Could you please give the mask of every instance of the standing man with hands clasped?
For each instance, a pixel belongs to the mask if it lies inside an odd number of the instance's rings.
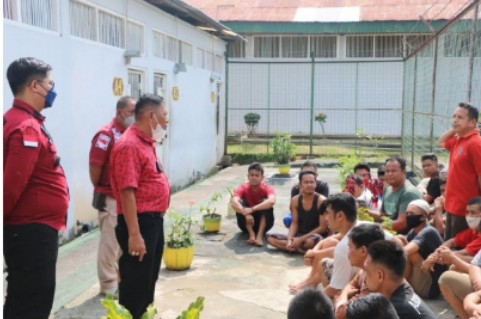
[[[7,70],[7,78],[14,97],[13,106],[4,114],[3,129],[3,187],[4,257],[8,274],[3,319],[48,319],[53,303],[56,281],[56,265],[58,254],[58,232],[65,228],[69,198],[67,183],[53,140],[44,125],[45,118],[40,112],[52,106],[56,96],[51,75],[51,66],[37,58],[28,57],[18,59],[11,63]]]
[[[129,96],[124,96],[118,100],[116,107],[116,114],[114,118],[100,129],[93,137],[89,157],[89,168],[90,178],[94,188],[93,207],[97,209],[99,213],[99,221],[100,235],[97,262],[97,270],[101,294],[115,294],[118,287],[117,262],[120,249],[115,236],[115,227],[117,223],[117,215],[116,202],[113,196],[110,180],[110,172],[109,163],[110,155],[114,145],[118,140],[123,132],[135,121],[134,113],[135,109],[135,99]]]
[[[134,319],[140,319],[149,304],[153,303],[155,286],[159,273],[164,246],[163,217],[169,205],[170,199],[170,189],[168,180],[156,155],[155,146],[162,138],[168,123],[167,111],[162,97],[145,93],[138,100],[135,107],[135,122],[128,128],[115,145],[111,155],[110,167],[113,193],[117,201],[118,223],[116,227],[116,236],[122,252],[119,262],[120,281],[119,286],[119,302],[130,311]]]

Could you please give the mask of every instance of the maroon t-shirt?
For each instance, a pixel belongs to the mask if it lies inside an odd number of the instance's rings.
[[[273,187],[265,183],[261,183],[257,189],[253,189],[249,183],[245,183],[236,188],[235,192],[235,196],[236,196],[245,201],[246,201],[250,208],[260,203],[264,200],[270,195],[275,195],[275,191]]]

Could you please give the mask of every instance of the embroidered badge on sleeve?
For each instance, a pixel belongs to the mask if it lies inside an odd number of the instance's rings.
[[[103,149],[101,150],[106,150],[109,144],[111,139],[109,136],[102,134],[100,134],[98,138],[95,146],[98,148]]]
[[[26,128],[24,132],[23,133],[23,145],[26,147],[30,147],[34,148],[38,147],[39,143],[38,142],[38,135],[36,131],[32,128]]]

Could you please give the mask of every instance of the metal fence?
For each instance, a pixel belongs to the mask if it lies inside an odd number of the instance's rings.
[[[480,108],[481,104],[481,32],[479,4],[480,0],[472,2],[462,10],[442,28],[405,60],[404,67],[402,135],[402,154],[410,163],[412,167],[419,166],[422,154],[429,152],[437,153],[443,162],[447,164],[447,154],[442,150],[436,147],[435,142],[442,133],[449,129],[452,114],[457,104],[462,101],[469,101]]]
[[[269,153],[269,140],[277,133],[290,133],[297,146],[297,153],[302,155],[329,156],[346,155],[360,149],[376,151],[382,149],[399,151],[400,147],[402,103],[403,63],[401,59],[372,61],[343,61],[269,62],[236,61],[227,63],[227,101],[228,105],[227,118],[227,153]],[[260,114],[260,120],[254,132],[249,132],[243,117],[249,112]],[[314,118],[321,112],[328,117],[322,127]]]

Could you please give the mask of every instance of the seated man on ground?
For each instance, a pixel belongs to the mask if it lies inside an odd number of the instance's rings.
[[[287,319],[334,319],[334,313],[332,304],[330,299],[321,291],[317,289],[311,288],[307,288],[302,291],[295,296],[291,301],[288,308]]]
[[[406,220],[406,208],[410,202],[417,199],[421,199],[421,193],[406,179],[406,161],[400,157],[392,157],[387,160],[385,164],[385,174],[384,179],[390,186],[384,191],[382,204],[380,212],[370,210],[369,213],[376,221],[381,221],[381,216],[388,216],[392,222],[392,229],[401,234],[407,234],[409,230]]]
[[[406,237],[402,235],[397,235],[403,240],[404,250],[407,257],[407,261],[404,276],[417,294],[423,298],[435,298],[439,296],[440,292],[438,284],[438,280],[442,273],[448,269],[442,265],[435,265],[434,271],[427,271],[422,268],[422,264],[437,248],[443,244],[443,240],[437,230],[433,227],[429,225],[427,219],[430,208],[428,203],[424,200],[419,199],[413,201],[408,205],[406,213],[408,226],[412,228]]]
[[[367,249],[370,244],[378,240],[384,240],[385,236],[384,232],[380,225],[375,223],[363,223],[353,228],[348,236],[348,245],[349,249],[348,254],[348,258],[352,266],[361,269],[343,289],[340,295],[335,300],[336,319],[342,319],[346,318],[345,312],[348,305],[351,301],[361,296],[368,294],[369,292],[365,283],[365,273],[363,270],[365,260],[367,256]]]
[[[231,201],[231,206],[236,212],[237,223],[239,227],[244,233],[248,233],[249,237],[247,242],[259,246],[263,246],[264,233],[271,229],[274,223],[274,218],[273,207],[275,203],[275,191],[271,186],[264,183],[264,171],[263,166],[259,163],[252,163],[248,169],[248,182],[236,188],[235,193]]]
[[[434,211],[432,217],[430,221],[433,227],[435,227],[443,238],[444,238],[445,223],[445,219],[444,198],[445,191],[446,185],[446,179],[440,179],[440,185],[441,195],[434,200],[434,208],[430,211]]]
[[[443,273],[439,280],[439,286],[443,295],[446,300],[461,319],[468,319],[474,310],[473,305],[469,301],[471,311],[463,307],[463,301],[469,293],[481,291],[481,249],[472,260],[471,264],[463,261],[461,265],[458,265],[457,270],[449,270]],[[471,298],[475,298],[473,295]]]
[[[307,160],[303,163],[301,167],[301,172],[306,171],[311,171],[315,172],[316,176],[316,180],[315,192],[325,197],[329,197],[329,186],[327,183],[317,179],[318,176],[317,171],[317,166],[315,162]],[[292,187],[291,192],[291,199],[295,196],[300,195],[302,190],[301,191],[300,183],[298,183]],[[290,212],[283,220],[285,226],[289,229],[292,219],[292,215]]]
[[[360,176],[354,174],[353,179],[354,184],[353,187],[353,192],[352,194],[360,205],[360,206],[365,207],[369,209],[371,209],[376,208],[373,206],[372,199],[373,195],[371,191],[367,188],[363,180]]]
[[[426,269],[431,269],[435,263],[441,264],[458,268],[462,261],[469,262],[471,261],[473,257],[481,248],[481,233],[479,229],[479,225],[481,221],[481,196],[478,196],[471,199],[468,203],[466,211],[466,221],[469,227],[469,228],[459,233],[453,238],[449,239],[427,258],[423,263],[423,267]],[[456,248],[460,250],[451,250]]]
[[[438,159],[436,155],[432,153],[427,153],[422,156],[421,159],[423,174],[424,178],[418,183],[417,187],[420,192],[425,200],[430,204],[434,203],[434,199],[440,196],[439,179],[438,175],[439,172]]]
[[[312,249],[319,241],[322,237],[322,234],[326,235],[328,229],[326,220],[321,211],[321,206],[325,198],[315,192],[316,178],[315,172],[311,171],[303,171],[299,174],[299,178],[302,194],[293,197],[291,201],[292,217],[292,222],[287,236],[282,234],[267,234],[267,242],[278,249],[289,252],[296,252],[304,254],[308,249]]]
[[[382,294],[391,301],[400,319],[435,319],[436,317],[432,311],[404,280],[404,274],[406,263],[406,257],[402,247],[392,241],[382,240],[371,244],[368,249],[368,256],[365,262],[366,282],[368,289],[373,292],[378,292]]]
[[[391,303],[386,297],[379,293],[370,293],[366,295],[354,300],[348,305],[346,313],[346,318],[349,319],[399,319],[399,318],[394,307]],[[337,315],[335,319],[339,319]]]

